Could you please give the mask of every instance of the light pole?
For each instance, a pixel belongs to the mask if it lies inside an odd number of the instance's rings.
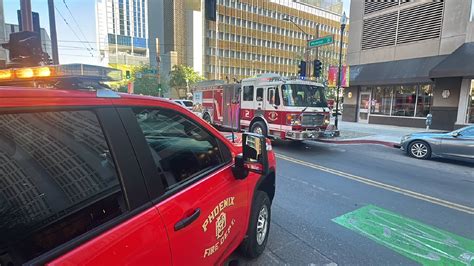
[[[347,22],[347,18],[345,12],[344,12],[342,16],[340,21],[341,25],[340,44],[339,57],[338,78],[338,81],[336,95],[336,109],[335,126],[337,130],[338,128],[338,121],[339,101],[339,97],[340,89],[342,81],[342,74],[341,76],[342,68],[342,54],[343,38],[345,27]]]
[[[311,35],[306,32],[296,23],[289,17],[285,17],[284,16],[283,21],[287,21],[292,23],[302,32],[306,35],[306,39],[308,42],[311,38]],[[306,68],[308,68],[309,62],[309,51],[306,43],[305,48],[305,52],[304,52],[306,64]],[[306,69],[306,70],[307,75],[311,74],[307,71],[309,69]]]

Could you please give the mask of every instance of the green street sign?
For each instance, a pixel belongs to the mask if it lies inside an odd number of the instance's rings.
[[[308,41],[308,47],[311,48],[322,46],[326,45],[331,44],[334,42],[334,37],[333,35],[329,35],[327,36],[311,40]]]

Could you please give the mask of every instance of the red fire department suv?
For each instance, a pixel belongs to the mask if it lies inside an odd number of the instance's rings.
[[[171,265],[205,265],[222,264],[239,245],[246,256],[255,257],[262,253],[266,244],[270,225],[271,203],[275,193],[275,159],[269,143],[261,135],[243,134],[241,144],[233,143],[191,112],[167,100],[116,93],[105,88],[102,82],[118,75],[115,70],[84,65],[66,65],[60,66],[0,70],[0,84],[9,86],[0,86],[0,265],[37,264],[66,265]]]

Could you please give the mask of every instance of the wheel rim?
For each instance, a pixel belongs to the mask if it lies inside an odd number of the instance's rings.
[[[260,211],[258,216],[257,225],[257,229],[256,227],[257,233],[257,243],[260,245],[262,245],[266,237],[268,228],[268,210],[266,205],[264,205]]]
[[[254,133],[258,134],[263,135],[263,129],[259,126],[255,126],[253,132]]]
[[[411,147],[411,151],[412,155],[418,158],[422,158],[426,156],[428,152],[428,148],[425,144],[421,143],[414,143]]]

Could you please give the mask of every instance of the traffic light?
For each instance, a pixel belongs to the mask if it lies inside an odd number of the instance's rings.
[[[319,60],[314,60],[313,63],[313,76],[317,78],[321,76],[322,72],[322,62]]]
[[[130,70],[126,70],[125,75],[126,79],[130,79],[131,78],[131,74]]]
[[[298,73],[300,77],[305,77],[306,75],[306,62],[304,61],[300,61],[300,63],[298,67]]]

